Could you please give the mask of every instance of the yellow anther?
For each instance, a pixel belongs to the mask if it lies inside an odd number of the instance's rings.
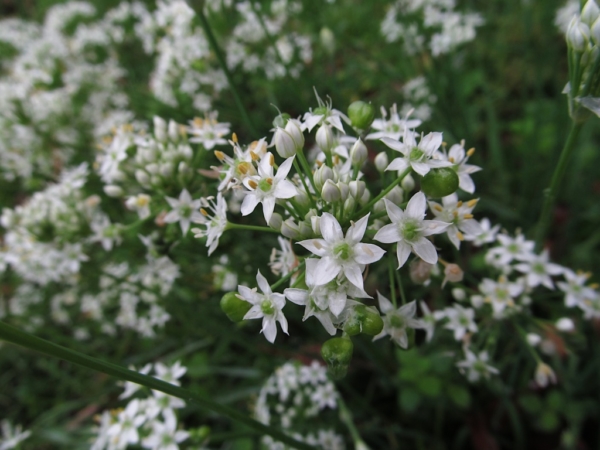
[[[255,189],[259,186],[258,185],[254,180],[250,180],[248,181],[248,185],[249,185],[251,189]]]
[[[470,149],[467,152],[467,156],[470,157],[475,153],[475,149],[474,147]]]
[[[463,201],[458,201],[456,205],[457,208],[459,208],[463,205]]]
[[[467,206],[470,208],[474,207],[477,203],[480,200],[478,199],[472,199],[467,202]]]
[[[275,162],[274,156],[275,155],[271,154],[269,156],[269,164],[272,166],[274,166]]]
[[[214,152],[215,156],[221,161],[225,160],[226,155],[222,152],[217,150],[217,151]]]
[[[515,305],[513,299],[508,299],[507,302],[507,306],[512,307],[516,306]]]
[[[443,209],[441,206],[442,205],[436,204],[434,205],[434,209],[440,212],[444,210]]]
[[[258,155],[252,151],[249,152],[251,157],[253,161],[258,161],[260,159]]]
[[[273,179],[271,178],[266,178],[266,182],[270,185],[272,186],[273,184]]]
[[[193,124],[198,127],[202,127],[203,126],[204,120],[203,119],[199,117],[195,117],[193,120]]]
[[[588,286],[593,289],[598,289],[600,286],[598,283],[593,283]]]
[[[453,157],[449,157],[448,160],[449,162],[454,163],[455,161]]]
[[[204,208],[200,208],[200,213],[205,216],[208,217],[209,214],[208,213]]]
[[[507,281],[507,279],[505,275],[500,275],[498,279],[499,283],[506,283]]]
[[[244,175],[247,174],[248,170],[247,163],[240,163],[238,166],[237,170],[240,174]]]
[[[237,144],[238,142],[238,138],[236,133],[232,133],[232,138],[233,142]]]
[[[318,160],[315,161],[315,162],[318,167],[321,167],[323,164],[323,162]]]
[[[445,148],[448,144],[444,141],[442,143],[443,148],[444,146]]]
[[[463,241],[464,240],[464,236],[461,232],[457,232],[457,236],[460,241]]]
[[[338,165],[340,162],[339,156],[338,155],[334,155],[333,160],[334,165]]]
[[[455,209],[455,211],[453,211],[453,217],[456,218],[458,217],[458,213]]]
[[[473,219],[474,215],[473,217],[473,214],[464,214],[464,219]]]

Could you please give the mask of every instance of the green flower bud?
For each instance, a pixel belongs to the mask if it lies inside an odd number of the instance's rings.
[[[272,123],[275,128],[285,128],[286,125],[288,121],[291,117],[290,115],[286,113],[282,113],[275,117],[275,118]]]
[[[352,126],[360,130],[365,130],[369,128],[375,117],[375,111],[374,107],[370,104],[362,101],[354,101],[348,108],[348,117],[350,118]]]
[[[421,180],[421,190],[430,197],[439,198],[447,196],[453,193],[458,189],[459,183],[459,178],[455,171],[451,168],[444,167],[442,168],[431,169]]]
[[[348,335],[352,336],[362,332],[363,333],[372,336],[379,334],[383,328],[383,321],[376,309],[364,305],[360,305],[355,307],[350,316],[344,324],[343,329]]]
[[[252,305],[248,302],[243,300],[238,297],[236,292],[229,292],[222,297],[220,304],[222,310],[232,322],[238,322],[242,321],[245,315],[250,309]]]
[[[347,337],[336,337],[328,340],[324,343],[321,349],[321,354],[328,367],[330,374],[334,379],[338,379],[342,378],[346,375],[349,364],[352,358],[353,348],[352,341]]]

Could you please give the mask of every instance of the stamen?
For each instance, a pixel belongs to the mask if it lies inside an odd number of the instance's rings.
[[[258,155],[252,151],[249,152],[251,157],[253,161],[258,161],[260,159]]]
[[[475,153],[475,149],[474,147],[470,149],[467,152],[467,156],[470,157]]]
[[[449,157],[448,160],[449,162],[454,163],[455,161],[453,157]]]
[[[461,232],[457,232],[457,236],[460,241],[463,241],[464,240],[464,236]]]
[[[225,158],[225,154],[222,152],[217,150],[217,151],[214,152],[215,156],[221,161],[223,161]]]
[[[256,189],[258,186],[258,185],[254,180],[250,180],[249,179],[248,184],[252,189]]]
[[[467,206],[471,208],[475,206],[478,203],[479,199],[472,199],[467,202]]]
[[[463,201],[458,201],[456,205],[457,208],[459,208],[463,205]]]
[[[434,207],[434,209],[440,212],[444,210],[443,209],[439,204],[435,204]]]
[[[272,186],[273,184],[273,179],[271,178],[267,178],[266,181],[268,184]]]
[[[473,219],[474,215],[473,217],[473,214],[464,214],[464,219]]]
[[[274,166],[275,162],[274,155],[272,154],[270,154],[269,161],[270,165],[273,166]]]
[[[208,217],[209,215],[207,211],[203,208],[200,208],[200,213],[205,216]]]
[[[238,142],[238,138],[236,133],[232,133],[232,138],[233,142],[237,144]]]

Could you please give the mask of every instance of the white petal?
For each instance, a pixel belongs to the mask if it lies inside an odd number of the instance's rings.
[[[397,245],[397,249],[398,267],[399,268],[403,266],[411,253],[412,247],[404,241],[400,241]]]
[[[259,270],[258,269],[256,277],[257,283],[262,292],[268,295],[272,292],[269,284],[265,277],[261,274]]]
[[[273,343],[275,339],[277,334],[277,330],[276,323],[274,317],[270,316],[268,317],[264,317],[261,331],[269,342]]]
[[[309,240],[304,240],[296,243],[305,248],[314,254],[318,256],[323,257],[328,253],[328,246],[327,242],[323,239],[307,239]]]
[[[413,251],[422,259],[426,262],[430,264],[436,264],[438,259],[437,252],[433,244],[426,238],[422,237],[413,244]]]
[[[397,140],[392,139],[388,137],[385,137],[381,139],[382,144],[383,143],[387,146],[392,149],[400,152],[404,154],[405,153],[404,151],[406,147],[406,145],[402,143]]]
[[[425,163],[415,162],[411,162],[410,164],[413,170],[417,173],[422,176],[426,175],[430,170],[430,168],[429,164]]]
[[[321,323],[327,332],[332,336],[336,334],[337,330],[335,326],[333,324],[330,316],[326,313],[319,313],[315,314],[315,316]]]
[[[298,190],[294,184],[287,180],[280,180],[277,184],[273,192],[274,197],[279,198],[286,199],[294,197],[298,194]]]
[[[332,293],[329,297],[329,308],[332,313],[337,317],[342,312],[346,305],[347,300],[347,296],[342,293]]]
[[[348,264],[343,267],[344,273],[347,279],[353,284],[363,290],[363,283],[362,272],[357,264]]]
[[[262,200],[263,207],[263,214],[266,222],[269,223],[273,213],[275,205],[275,198],[273,197],[267,197]]]
[[[414,299],[413,301],[408,303],[404,305],[398,309],[398,313],[407,318],[412,318],[415,316],[416,312],[416,302]]]
[[[385,253],[385,251],[379,247],[373,244],[359,243],[354,248],[355,255],[354,260],[360,264],[370,264],[380,260]]]
[[[352,225],[348,230],[346,234],[346,242],[351,245],[353,245],[361,241],[367,228],[368,220],[370,213],[365,216]]]
[[[277,172],[275,176],[276,179],[280,180],[284,180],[287,176],[290,170],[294,160],[295,155],[291,157],[286,159],[279,167]]]
[[[250,308],[250,309],[245,315],[243,318],[245,320],[249,320],[256,319],[264,317],[264,315],[261,309],[260,305],[255,305]]]
[[[390,301],[390,300],[385,297],[377,291],[377,294],[379,306],[380,311],[386,314],[394,309],[393,305]]]
[[[335,278],[341,270],[341,266],[332,258],[329,257],[325,257],[320,260],[315,269],[314,280],[315,285],[318,286],[323,285],[329,282]]]
[[[422,138],[420,142],[418,147],[426,153],[426,154],[431,155],[434,151],[438,149],[442,143],[443,140],[442,133],[438,132],[431,132]]]
[[[421,220],[424,218],[426,209],[426,198],[423,192],[418,192],[410,199],[408,203],[405,211],[405,215],[411,218]]]
[[[424,220],[422,223],[422,229],[421,233],[423,236],[427,236],[444,232],[450,225],[449,223],[441,221],[433,220]]]
[[[400,235],[398,226],[395,222],[384,226],[380,229],[377,232],[373,239],[383,243],[391,243],[400,241],[402,238]]]
[[[388,216],[392,222],[397,222],[401,221],[404,217],[404,213],[401,208],[386,198],[384,198],[384,202]]]
[[[388,171],[399,171],[403,172],[404,171],[409,167],[409,163],[407,162],[405,158],[401,157],[397,158],[396,158],[389,163],[385,170]]]
[[[463,174],[459,173],[459,188],[468,193],[473,194],[475,191],[475,185],[471,177],[467,174]]]
[[[289,335],[288,330],[288,323],[286,318],[282,312],[280,311],[278,315],[277,314],[277,319],[279,322],[283,332]]]
[[[259,202],[257,196],[253,193],[248,193],[244,199],[242,203],[241,208],[240,210],[243,216],[250,215],[248,214],[252,213]]]
[[[300,289],[292,288],[288,288],[284,290],[285,297],[291,302],[301,306],[305,306],[309,298],[308,291]]]
[[[343,234],[342,229],[339,223],[335,217],[328,213],[323,213],[320,222],[320,228],[324,239],[329,243],[336,243],[343,240]]]

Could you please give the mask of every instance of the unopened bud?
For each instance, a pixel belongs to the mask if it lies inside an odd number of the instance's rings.
[[[340,189],[332,180],[328,179],[324,184],[321,193],[323,199],[328,202],[335,202],[341,200],[341,193]]]
[[[168,126],[168,136],[171,141],[176,142],[179,140],[179,129],[178,125],[175,121],[171,120],[170,119]]]
[[[320,217],[318,216],[313,216],[309,219],[311,220],[311,225],[314,235],[319,236],[321,236],[320,223]]]
[[[454,299],[458,301],[463,301],[465,300],[467,296],[465,290],[461,288],[455,288],[451,290],[451,293]]]
[[[351,211],[355,209],[357,203],[354,197],[350,196],[345,200],[344,204],[343,209],[344,207],[344,211]]]
[[[287,238],[296,240],[300,235],[300,230],[298,226],[294,221],[293,218],[287,218],[282,224],[280,230],[281,234]]]
[[[298,188],[297,193],[294,199],[300,206],[308,207],[310,204],[310,198],[309,198],[307,193],[302,189]]]
[[[370,200],[371,198],[371,194],[369,190],[367,189],[366,188],[362,196],[359,200],[359,204],[362,206],[366,205]]]
[[[594,43],[597,47],[600,47],[600,18],[597,18],[591,27],[591,37]]]
[[[330,153],[334,145],[334,137],[333,132],[331,126],[326,124],[321,125],[316,134],[316,142],[320,149],[325,153]]]
[[[409,268],[409,274],[412,281],[416,284],[423,284],[427,283],[430,279],[433,265],[426,262],[419,258],[417,258],[410,263]]]
[[[238,297],[237,293],[233,292],[229,292],[222,297],[220,304],[222,310],[232,322],[240,322],[252,306],[249,302],[243,300]]]
[[[172,175],[173,171],[173,164],[171,163],[165,163],[160,166],[160,174],[164,177],[168,177]]]
[[[135,172],[135,177],[138,182],[143,186],[145,187],[149,185],[150,181],[150,177],[146,171],[139,169],[138,168]]]
[[[287,123],[285,127],[285,131],[290,135],[294,142],[297,151],[300,151],[304,146],[305,140],[304,135],[302,131],[301,125],[298,120],[294,119],[290,119]]]
[[[546,364],[542,362],[539,362],[535,374],[535,380],[538,386],[544,388],[548,386],[549,383],[554,384],[557,382],[557,378],[554,372],[551,367]]]
[[[374,163],[378,171],[383,173],[388,166],[389,162],[387,154],[385,152],[381,152],[376,155],[376,156],[374,160]]]
[[[404,196],[404,192],[400,186],[396,186],[384,197],[396,205],[400,205],[403,201]]]
[[[381,199],[375,203],[373,207],[374,212],[378,213],[386,210],[385,204],[383,200],[384,199]]]
[[[588,0],[582,9],[580,17],[581,21],[591,27],[594,22],[600,17],[600,9],[594,0]]]
[[[348,117],[350,118],[352,126],[360,130],[365,130],[369,128],[375,117],[375,108],[371,104],[361,101],[354,101],[348,108]]]
[[[315,185],[317,189],[321,190],[327,180],[332,180],[334,176],[333,170],[327,165],[323,164],[314,174],[314,179]]]
[[[460,267],[456,264],[451,263],[445,265],[444,272],[445,277],[442,284],[442,288],[447,282],[458,282],[463,281],[464,273]]]
[[[403,178],[400,185],[405,192],[411,192],[415,187],[415,183],[414,179],[410,173]]]
[[[145,168],[147,172],[153,175],[155,175],[159,173],[159,165],[155,163],[151,163],[147,165],[146,166]]]
[[[361,333],[374,336],[380,333],[383,328],[383,321],[375,307],[368,307],[364,305],[358,305],[352,310],[343,326],[343,330],[349,335],[352,336]]]
[[[529,333],[525,336],[527,341],[530,346],[535,347],[541,343],[542,339],[538,334],[533,333]]]
[[[321,349],[321,354],[328,367],[330,374],[334,379],[338,379],[342,378],[346,375],[348,367],[352,358],[353,348],[352,341],[347,337],[336,337],[328,340],[324,343]]]
[[[352,148],[350,153],[350,157],[353,165],[359,168],[362,166],[367,159],[368,155],[368,150],[367,148],[360,138],[355,142]]]
[[[344,201],[348,198],[349,194],[349,187],[347,183],[340,181],[337,184],[338,188],[339,187],[341,195],[341,200]]]
[[[584,23],[577,17],[573,17],[569,25],[566,36],[567,43],[573,50],[577,52],[582,53],[587,49],[588,42],[590,37],[590,30],[588,26]]]
[[[119,197],[123,195],[123,190],[121,187],[114,185],[108,185],[104,186],[104,191],[108,196],[113,197]]]
[[[188,165],[185,161],[180,161],[178,165],[178,170],[177,170],[179,174],[185,174],[190,172],[190,169]]]
[[[298,224],[299,226],[299,233],[302,238],[309,238],[313,236],[313,232],[312,227],[310,224],[305,221],[303,221]]]
[[[277,231],[280,231],[282,226],[283,220],[282,216],[278,213],[274,212],[272,214],[268,224],[271,228]]]
[[[296,146],[293,139],[288,132],[287,132],[282,128],[277,128],[274,136],[275,146],[278,153],[282,158],[288,158],[296,154]]]
[[[353,180],[349,182],[349,189],[350,195],[354,198],[358,200],[362,197],[366,188],[366,185],[364,181],[358,180]]]
[[[334,53],[335,49],[335,37],[331,29],[325,27],[320,30],[319,36],[323,47],[330,55]]]
[[[153,116],[154,130],[154,134],[156,139],[160,142],[165,142],[167,139],[167,124],[165,120],[158,116]]]
[[[566,332],[571,332],[575,330],[575,326],[573,320],[567,317],[559,319],[556,323],[556,327],[559,331]]]

